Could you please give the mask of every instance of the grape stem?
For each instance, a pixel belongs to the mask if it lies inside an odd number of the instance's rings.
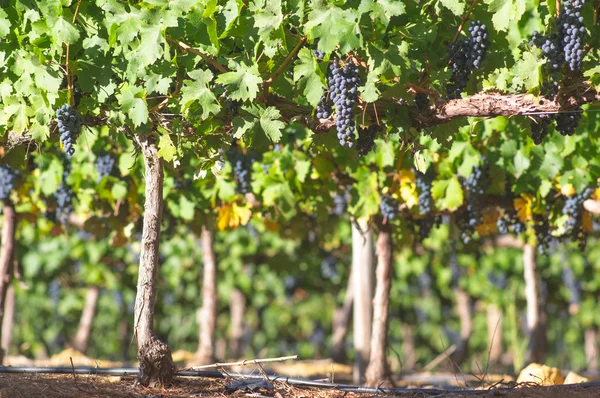
[[[289,54],[286,57],[283,62],[280,66],[265,82],[263,89],[264,93],[268,92],[268,88],[285,69],[288,66],[292,59],[299,51],[307,40],[307,36],[303,36]]]
[[[460,25],[454,38],[453,43],[456,43],[461,32],[464,27],[465,24],[468,20],[474,8],[478,1],[479,0],[473,0],[473,1],[468,11],[462,19],[462,21]],[[558,3],[559,0],[557,0]]]
[[[190,52],[194,54],[199,56],[206,62],[222,73],[228,72],[227,68],[220,64],[212,57],[205,54],[183,42],[179,40],[171,38],[172,37],[167,36],[166,39],[180,47],[181,50],[185,52]]]

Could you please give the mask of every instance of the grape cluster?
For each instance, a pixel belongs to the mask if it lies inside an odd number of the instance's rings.
[[[491,271],[487,273],[488,282],[489,281],[491,285],[500,290],[504,289],[506,285],[507,278],[504,272],[495,271]]]
[[[396,200],[388,194],[381,195],[380,210],[382,215],[385,219],[390,220],[394,219],[398,213],[398,204]]]
[[[520,221],[515,210],[511,208],[506,210],[504,214],[498,219],[496,224],[497,228],[499,234],[508,234],[511,229],[513,233],[518,235],[522,234],[526,228],[524,223]]]
[[[367,128],[363,128],[359,129],[358,134],[358,139],[356,144],[356,148],[360,157],[367,155],[370,152],[376,148],[375,140],[378,134],[381,129],[380,126],[375,125],[371,125]]]
[[[317,104],[316,113],[316,117],[320,119],[325,119],[329,118],[332,114],[333,113],[333,109],[331,101],[330,102],[328,98],[328,94],[327,92],[322,95],[322,96],[319,103]]]
[[[459,40],[455,43],[448,43],[450,59],[450,63],[452,70],[451,80],[447,87],[448,97],[452,99],[459,98],[466,87],[471,73],[481,67],[482,63],[486,56],[489,45],[489,39],[486,25],[478,21],[472,21],[468,29],[469,34],[468,38]]]
[[[287,300],[290,301],[292,298],[297,286],[297,281],[295,277],[291,276],[287,276],[284,280],[284,288]]]
[[[568,265],[565,265],[562,272],[562,278],[564,283],[570,294],[569,303],[573,306],[578,306],[580,303],[580,297],[581,299],[580,291],[581,287],[579,282],[577,281],[573,271]]]
[[[334,206],[333,207],[333,213],[338,216],[341,216],[346,213],[347,208],[350,197],[349,191],[347,189],[341,194],[336,192],[333,197]]]
[[[574,134],[577,127],[582,116],[582,111],[579,107],[578,111],[566,113],[557,114],[556,119],[556,128],[559,133],[564,136],[570,136]]]
[[[571,71],[576,72],[581,68],[582,61],[584,53],[583,51],[585,32],[584,20],[581,14],[581,10],[586,0],[564,0],[562,3],[562,8],[558,23],[559,34],[562,40],[562,48],[564,52],[564,61],[569,67]]]
[[[112,172],[115,165],[115,158],[108,153],[104,153],[97,157],[95,165],[98,175],[98,182],[100,182],[104,177],[109,176]]]
[[[543,255],[547,254],[553,240],[553,236],[551,235],[550,226],[547,219],[537,216],[534,219],[534,229],[536,240],[538,252]]]
[[[593,194],[594,190],[590,187],[586,187],[582,192],[567,198],[562,209],[562,214],[568,216],[568,218],[565,222],[564,226],[566,233],[573,236],[577,236],[579,233],[581,228],[582,218],[581,220],[583,202],[589,198]]]
[[[328,280],[332,280],[337,278],[339,276],[337,268],[337,262],[336,257],[332,255],[328,255],[321,263],[321,273],[324,278]]]
[[[461,237],[464,244],[468,243],[475,231],[475,227],[479,224],[482,214],[482,198],[485,192],[485,182],[487,178],[487,170],[485,158],[482,165],[476,166],[473,167],[472,172],[464,182],[464,187],[466,191],[467,210],[465,215],[467,219],[463,219],[460,226],[461,228]]]
[[[72,211],[72,202],[73,192],[71,186],[67,182],[68,177],[71,171],[71,164],[70,160],[65,160],[63,163],[63,171],[61,185],[60,183],[58,190],[54,194],[55,199],[57,204],[56,215],[57,219],[65,226],[67,225],[68,219]]]
[[[56,112],[58,123],[58,127],[60,135],[60,139],[64,147],[65,153],[69,159],[75,152],[73,145],[81,131],[81,125],[82,119],[77,110],[69,105],[62,105]]]
[[[313,53],[316,59],[319,61],[323,60],[324,56],[325,56],[324,52],[318,49],[313,49]]]
[[[441,224],[441,217],[438,216],[434,217],[429,217],[417,220],[413,223],[418,227],[418,241],[421,242],[429,236],[431,232],[431,230],[437,227]]]
[[[238,153],[233,163],[233,169],[237,184],[237,188],[238,192],[244,195],[251,192],[251,166],[252,162],[248,157],[241,153]]]
[[[432,210],[433,206],[433,202],[431,190],[434,177],[430,172],[423,173],[415,169],[416,185],[419,191],[418,199],[419,209],[421,215],[425,215],[429,214]]]
[[[419,111],[423,112],[429,109],[430,104],[429,103],[429,99],[427,94],[419,92],[415,96],[415,97],[414,101],[415,105]]]
[[[6,200],[9,196],[14,187],[15,181],[18,175],[17,172],[8,166],[0,166],[0,200]]]
[[[548,134],[548,129],[552,122],[552,118],[548,115],[541,115],[534,118],[531,122],[531,137],[535,145],[540,145]]]
[[[344,63],[336,59],[330,64],[328,77],[329,99],[335,105],[336,115],[336,121],[337,136],[341,145],[351,147],[354,145],[355,124],[353,119],[354,113],[354,109],[358,96],[359,76],[357,66],[350,61]]]

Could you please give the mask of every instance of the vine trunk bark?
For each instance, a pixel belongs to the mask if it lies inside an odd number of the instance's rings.
[[[8,286],[5,305],[5,310],[4,317],[2,323],[2,330],[1,347],[5,356],[8,355],[8,351],[11,343],[13,326],[14,322],[15,298],[15,290],[12,284]]]
[[[144,386],[150,386],[168,383],[172,380],[175,368],[173,362],[171,352],[168,345],[158,339],[154,332],[154,316],[157,287],[157,273],[159,265],[159,251],[160,233],[163,205],[163,183],[164,177],[161,159],[158,155],[158,151],[155,137],[148,135],[138,135],[136,139],[141,149],[145,166],[145,198],[142,236],[137,291],[134,310],[134,332],[137,339],[140,374],[140,383]]]
[[[536,268],[535,248],[530,244],[526,244],[523,249],[525,292],[527,307],[527,318],[528,344],[525,356],[525,365],[533,362],[542,363],[545,355],[545,332],[540,314],[539,283]]]
[[[471,309],[471,299],[467,292],[457,285],[453,290],[456,301],[455,300],[456,309],[460,323],[460,339],[457,345],[456,350],[452,353],[451,358],[455,371],[460,372],[460,366],[467,359],[469,352],[469,343],[473,328]]]
[[[73,341],[73,348],[83,353],[86,352],[89,344],[89,340],[91,333],[92,326],[96,311],[100,290],[97,286],[89,287],[86,297],[82,314],[75,337]]]
[[[598,356],[599,352],[598,345],[598,336],[596,327],[591,326],[585,329],[584,335],[585,349],[585,354],[587,367],[587,371],[596,373],[598,370]]]
[[[501,309],[495,304],[488,304],[486,311],[487,311],[487,327],[489,358],[489,364],[495,371],[501,364],[503,349],[503,336],[502,332],[503,328],[503,314]]]
[[[354,297],[353,288],[353,278],[350,276],[345,294],[345,298],[342,307],[336,309],[333,316],[333,330],[331,356],[334,361],[338,363],[345,363],[347,359],[346,346],[346,337],[349,329],[349,325],[352,313]]]
[[[392,281],[393,261],[392,229],[390,223],[380,224],[377,242],[377,259],[375,295],[373,301],[373,317],[370,356],[370,360],[366,372],[366,384],[373,387],[391,383],[389,364],[387,359],[389,314],[389,301]]]
[[[244,335],[244,317],[246,310],[246,298],[243,292],[236,287],[232,292],[230,299],[230,323],[231,327],[230,332],[230,354],[232,358],[242,358],[244,351],[243,341]]]
[[[199,344],[196,356],[196,362],[200,365],[215,363],[215,335],[217,311],[217,262],[214,250],[214,232],[205,225],[202,228],[201,240],[203,261],[203,269],[202,306],[197,312],[197,320],[199,328]]]
[[[355,359],[353,374],[354,383],[361,383],[363,379],[365,370],[370,357],[370,348],[372,317],[373,277],[373,249],[372,232],[366,220],[356,220],[352,225],[352,280],[354,296],[353,315],[353,331]]]
[[[16,214],[13,204],[5,200],[3,209],[4,223],[0,235],[1,239],[0,252],[0,325],[3,324],[5,304],[8,288],[10,286],[12,275],[12,269],[15,247],[15,238]],[[0,351],[0,364],[3,363],[5,353],[3,347]],[[0,342],[4,337],[0,335]],[[1,328],[0,333],[2,333]]]
[[[417,352],[415,348],[415,338],[413,328],[413,326],[407,323],[403,322],[402,325],[402,352],[403,356],[402,367],[402,371],[410,371],[414,370],[417,362],[418,356]]]

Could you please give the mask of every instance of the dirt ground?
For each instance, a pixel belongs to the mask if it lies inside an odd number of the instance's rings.
[[[15,374],[0,374],[0,398],[35,398],[39,397],[58,398],[125,397],[129,398],[214,397],[301,397],[310,398],[373,397],[373,394],[356,394],[328,389],[300,388],[282,383],[275,383],[273,392],[263,389],[253,392],[238,391],[227,395],[223,380],[196,378],[179,378],[169,388],[145,388],[136,386],[132,378],[123,379],[119,377],[97,376],[67,375]],[[568,397],[600,397],[600,385],[563,385],[552,387],[541,387],[533,386],[507,391],[483,390],[477,393],[449,392],[438,395],[422,393],[409,393],[392,395],[402,397],[430,397],[434,396],[447,398],[482,397],[532,398],[543,397],[557,398]]]

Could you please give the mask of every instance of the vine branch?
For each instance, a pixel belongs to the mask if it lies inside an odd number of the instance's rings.
[[[306,41],[308,37],[304,36],[299,41],[296,45],[284,60],[280,66],[269,78],[265,83],[264,91],[267,92],[268,88],[273,82],[285,69],[289,64],[294,56],[297,54]]]
[[[168,36],[165,38],[170,42],[176,44],[181,50],[185,52],[189,52],[199,56],[206,62],[222,73],[228,72],[227,68],[220,64],[211,56],[205,54],[183,42],[179,40],[174,39]]]

